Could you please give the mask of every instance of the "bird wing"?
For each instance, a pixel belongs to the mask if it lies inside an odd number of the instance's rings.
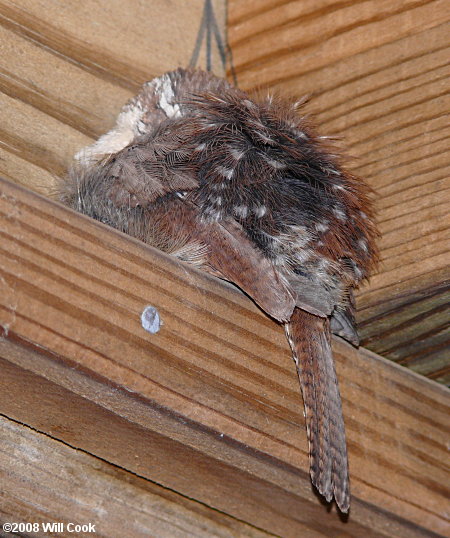
[[[142,137],[109,158],[108,162],[100,163],[107,168],[106,172],[114,181],[110,194],[111,198],[117,206],[125,205],[129,207],[146,206],[167,194],[184,193],[194,190],[198,187],[198,180],[195,168],[190,163],[189,157],[195,150],[195,144],[187,122],[162,124],[156,133]]]
[[[294,294],[287,280],[276,271],[272,263],[254,245],[246,235],[241,225],[231,218],[220,220],[205,220],[199,207],[188,195],[187,198],[169,197],[158,201],[147,208],[151,229],[156,230],[159,237],[180,238],[177,242],[182,248],[177,250],[171,249],[171,254],[185,260],[183,253],[187,251],[194,255],[196,266],[206,272],[235,284],[255,301],[268,315],[281,322],[286,322],[292,314],[295,304]]]
[[[294,293],[286,279],[276,270],[273,265],[253,244],[247,237],[243,229],[237,222],[230,218],[222,221],[202,222],[199,218],[194,222],[197,227],[195,235],[204,243],[208,245],[207,263],[203,269],[235,284],[247,294],[269,315],[279,321],[284,322],[290,318],[295,305]]]

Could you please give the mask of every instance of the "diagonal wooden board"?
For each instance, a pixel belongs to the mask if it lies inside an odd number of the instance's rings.
[[[260,528],[284,536],[430,536],[448,531],[446,504],[448,478],[445,460],[447,454],[449,391],[363,349],[358,351],[336,338],[334,344],[348,434],[353,498],[350,518],[346,523],[320,503],[310,486],[301,400],[294,369],[281,327],[263,315],[251,301],[233,287],[191,269],[150,248],[3,179],[0,184],[0,326],[4,329],[0,347],[0,413]],[[141,328],[139,315],[146,304],[156,305],[164,323],[160,332],[152,336]]]
[[[0,522],[32,523],[40,532],[32,532],[33,536],[49,536],[44,527],[58,529],[57,536],[73,536],[75,525],[92,525],[90,532],[77,532],[75,536],[106,536],[111,538],[118,536],[149,537],[149,531],[153,537],[183,538],[187,536],[229,538],[239,536],[251,538],[267,538],[272,535],[194,501],[72,447],[4,417],[0,417],[0,479],[2,486],[0,509]],[[79,507],[75,514],[74,505]]]

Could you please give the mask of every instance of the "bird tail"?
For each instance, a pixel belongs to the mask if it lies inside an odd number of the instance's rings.
[[[296,307],[290,320],[286,325],[286,332],[297,367],[303,396],[309,449],[311,481],[328,502],[334,497],[338,506],[342,512],[348,512],[350,501],[346,440],[341,401],[331,348],[331,333],[329,319],[316,316]]]

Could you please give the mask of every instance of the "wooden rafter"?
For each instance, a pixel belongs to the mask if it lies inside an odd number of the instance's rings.
[[[4,332],[0,345],[0,412],[11,418],[258,527],[285,536],[317,535],[424,536],[445,531],[448,522],[445,515],[447,487],[445,465],[449,391],[363,349],[358,351],[336,338],[334,345],[348,431],[353,498],[351,516],[346,523],[323,506],[310,487],[301,400],[295,373],[282,328],[262,314],[252,302],[236,289],[177,262],[159,252],[3,179],[0,184],[0,323]],[[141,328],[140,313],[147,303],[157,307],[164,323],[160,332],[152,336]]]

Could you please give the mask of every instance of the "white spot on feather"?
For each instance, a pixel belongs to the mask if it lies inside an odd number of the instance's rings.
[[[359,247],[365,252],[368,252],[368,247],[367,243],[364,239],[360,239],[358,242]]]
[[[244,99],[242,102],[246,108],[250,109],[251,110],[256,108],[256,105],[251,101],[247,99]]]
[[[240,205],[242,206],[235,206],[234,209],[234,214],[242,218],[246,218],[248,213],[248,209],[246,206]]]
[[[306,246],[311,240],[311,235],[305,226],[299,225],[294,225],[289,227],[289,233],[280,235],[281,240],[289,247],[302,248]]]
[[[329,228],[328,221],[324,220],[316,224],[315,227],[317,231],[322,233],[326,232]]]
[[[213,220],[213,221],[217,221],[221,219],[222,218],[222,214],[221,210],[209,208],[205,210],[204,215],[202,215],[201,219],[203,222],[207,222]]]
[[[286,164],[275,160],[273,159],[271,159],[264,155],[264,160],[271,166],[276,169],[282,169],[286,168]]]
[[[220,127],[220,123],[216,123],[208,122],[209,123],[204,123],[202,128],[203,130],[216,129],[219,127]]]
[[[259,131],[255,131],[256,135],[264,142],[269,144],[273,143],[273,140],[269,137],[267,136],[263,133]]]
[[[233,158],[237,161],[239,161],[244,155],[244,151],[241,151],[231,147],[230,152]]]
[[[301,263],[303,263],[309,260],[313,254],[313,251],[309,249],[301,249],[300,251],[296,251],[295,256],[296,260],[297,260]]]
[[[211,183],[211,187],[209,187],[213,190],[220,191],[218,190],[223,190],[227,188],[227,184],[225,183]]]
[[[234,173],[234,170],[232,169],[228,169],[222,166],[218,166],[217,168],[217,172],[224,177],[226,177],[230,181]]]
[[[296,136],[302,139],[306,140],[308,139],[308,135],[302,131],[298,129],[295,129],[295,132]]]
[[[178,104],[173,104],[175,96],[171,80],[168,74],[166,74],[154,80],[152,84],[158,94],[160,94],[159,102],[159,106],[164,112],[168,118],[176,118],[181,116],[180,108]]]
[[[347,221],[346,220],[346,214],[340,209],[336,207],[334,208],[333,209],[333,213],[337,219],[343,222]]]
[[[353,267],[354,273],[356,277],[356,278],[361,279],[363,275],[363,274],[359,266],[355,264],[352,265],[354,265]]]
[[[273,261],[273,264],[278,267],[284,267],[286,264],[286,256],[282,255],[279,255],[275,257]]]
[[[340,172],[333,168],[329,167],[322,167],[322,170],[331,174],[339,176],[341,175]],[[333,185],[333,189],[335,187],[337,187],[337,185]]]
[[[256,216],[256,217],[261,218],[266,214],[267,210],[267,209],[265,205],[261,205],[259,206],[254,208],[254,212]]]

